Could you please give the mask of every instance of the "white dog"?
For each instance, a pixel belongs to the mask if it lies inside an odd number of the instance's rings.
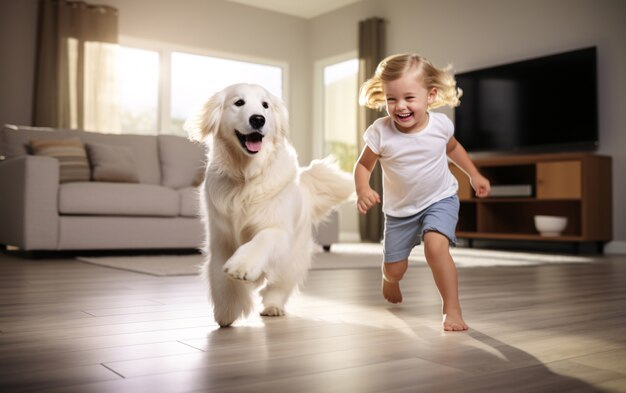
[[[299,170],[296,154],[288,139],[288,114],[283,103],[259,85],[237,84],[226,88],[209,98],[196,118],[188,121],[186,127],[193,139],[205,141],[209,144],[208,164],[204,183],[201,188],[201,199],[208,237],[205,249],[207,256],[203,272],[208,276],[215,320],[221,326],[229,326],[237,319],[248,314],[253,308],[253,291],[265,283],[261,291],[264,316],[280,316],[285,314],[285,304],[292,293],[304,280],[311,265],[312,243],[312,225],[318,223],[334,208],[349,198],[354,191],[352,176],[339,170],[331,159],[313,161],[309,167]]]

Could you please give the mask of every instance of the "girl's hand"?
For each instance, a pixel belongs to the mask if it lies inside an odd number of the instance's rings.
[[[489,194],[491,189],[489,180],[480,174],[476,174],[470,178],[470,183],[472,187],[475,191],[477,197],[482,198],[487,197]]]
[[[362,192],[357,191],[357,206],[358,210],[361,214],[365,214],[372,206],[381,202],[381,199],[378,193],[369,187],[365,190],[361,191]]]

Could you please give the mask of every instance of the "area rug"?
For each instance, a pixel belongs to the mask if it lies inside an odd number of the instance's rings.
[[[199,273],[203,259],[202,255],[195,254],[189,255],[136,255],[128,256],[76,257],[79,261],[101,266],[147,274],[155,276],[176,276],[195,275]]]
[[[157,276],[195,275],[199,273],[199,267],[203,262],[204,256],[197,254],[187,255],[110,256],[98,257],[77,257],[79,261],[106,267],[130,271]],[[461,268],[499,266],[533,266],[546,264],[577,263],[589,263],[597,260],[591,257],[556,254],[551,254],[490,250],[458,247],[452,249],[451,253],[457,266]],[[314,252],[312,270],[345,269],[379,268],[382,258],[382,248],[381,244],[365,243],[340,243],[332,245],[331,252],[325,252],[320,248]],[[423,249],[420,245],[414,249],[409,258],[410,263],[416,265],[425,263]]]

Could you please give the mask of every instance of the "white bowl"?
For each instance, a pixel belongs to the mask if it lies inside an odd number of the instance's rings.
[[[567,224],[567,217],[556,216],[540,215],[535,215],[534,218],[535,227],[541,236],[559,236],[565,228]]]

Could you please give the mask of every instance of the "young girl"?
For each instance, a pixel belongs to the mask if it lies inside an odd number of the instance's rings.
[[[490,182],[479,173],[463,147],[454,137],[453,123],[446,115],[428,110],[445,105],[458,106],[461,93],[448,69],[438,69],[423,57],[413,54],[401,54],[386,58],[378,66],[374,76],[362,85],[360,95],[360,103],[370,108],[380,109],[385,105],[388,116],[376,120],[366,131],[364,137],[366,144],[355,167],[354,173],[357,195],[357,208],[363,215],[374,205],[381,202],[381,196],[368,185],[375,162],[380,161],[383,173],[385,227],[384,240],[384,262],[382,268],[382,290],[384,298],[391,303],[400,303],[402,299],[399,283],[408,268],[408,257],[413,247],[424,241],[424,252],[443,302],[443,329],[449,331],[461,331],[469,329],[463,319],[458,294],[457,272],[448,247],[455,244],[455,229],[458,218],[459,204],[457,194],[458,184],[448,167],[447,157],[468,175],[472,186],[478,197],[486,197],[490,191]]]

